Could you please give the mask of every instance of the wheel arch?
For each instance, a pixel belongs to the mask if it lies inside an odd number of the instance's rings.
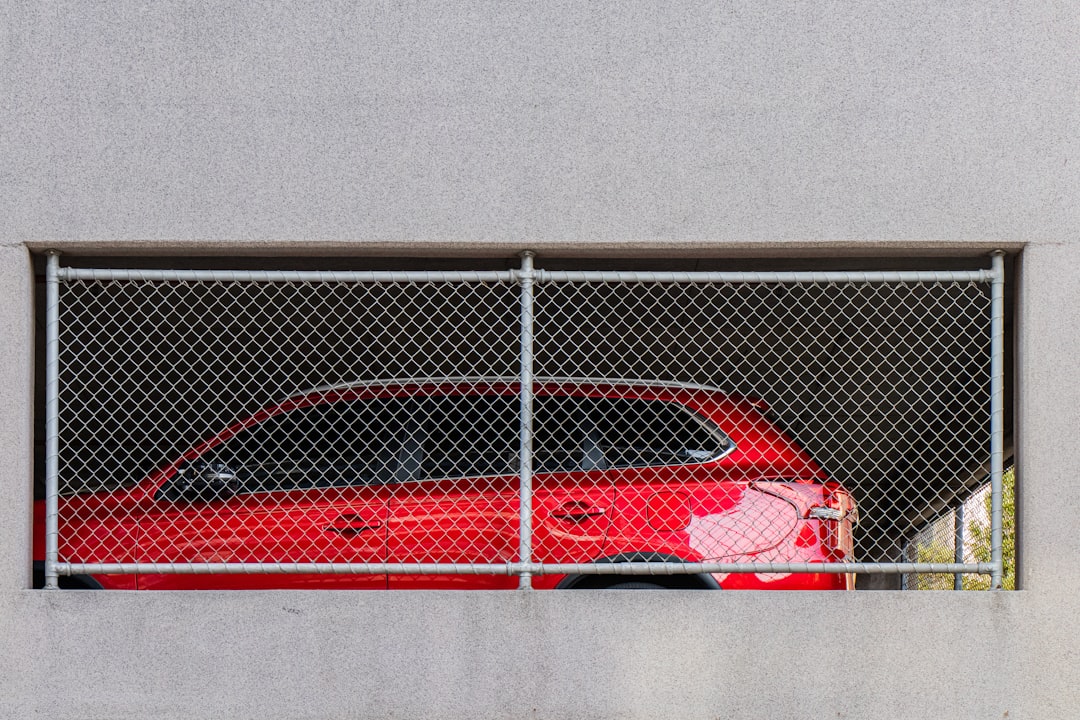
[[[556,585],[555,589],[601,589],[632,579],[645,579],[649,582],[659,584],[669,589],[687,589],[720,590],[721,586],[713,576],[708,574],[660,575],[637,576],[633,575],[600,575],[583,574],[567,576]],[[687,561],[676,556],[664,553],[647,551],[640,551],[618,554],[596,559],[593,563],[660,562],[682,563]]]

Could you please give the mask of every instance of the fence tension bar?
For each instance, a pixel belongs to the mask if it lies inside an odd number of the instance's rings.
[[[991,563],[993,567],[991,578],[991,589],[998,590],[1002,589],[1003,573],[1003,498],[1004,370],[1004,250],[995,250],[992,254],[991,311],[990,351],[991,355],[991,435],[990,458],[991,492]]]
[[[45,393],[46,397],[45,420],[46,427],[45,470],[45,589],[58,589],[58,470],[59,385],[58,376],[59,354],[59,251],[51,250],[46,253],[46,382]]]
[[[520,530],[519,563],[526,568],[531,564],[532,534],[532,468],[533,446],[533,299],[535,275],[533,261],[535,254],[527,250],[521,253],[521,268],[517,275],[520,291],[520,435],[519,439],[520,487]],[[532,572],[524,570],[519,573],[519,590],[532,590]]]

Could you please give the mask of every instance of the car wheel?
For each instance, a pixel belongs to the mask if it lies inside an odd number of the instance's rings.
[[[662,590],[667,589],[664,586],[652,583],[636,581],[618,583],[610,586],[605,589],[624,590]]]

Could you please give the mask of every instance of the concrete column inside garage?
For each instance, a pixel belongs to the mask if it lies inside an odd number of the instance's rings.
[[[592,4],[444,2],[393,6],[316,1],[299,6],[116,2],[102,4],[28,2],[4,5],[0,117],[0,398],[0,484],[8,501],[0,505],[0,714],[5,717],[646,717],[1075,717],[1080,695],[1075,659],[1080,650],[1080,494],[1072,492],[1080,450],[1074,439],[1080,396],[1080,219],[1074,198],[1080,185],[1079,8],[1059,3],[780,5],[773,3]],[[54,247],[73,258],[111,256],[119,264],[170,257],[275,258],[468,257],[501,263],[525,246],[549,257],[830,263],[839,258],[962,258],[981,263],[995,247],[1007,250],[1015,264],[1015,451],[1019,472],[1020,592],[656,593],[43,592],[28,590],[33,472],[33,294],[30,255]]]

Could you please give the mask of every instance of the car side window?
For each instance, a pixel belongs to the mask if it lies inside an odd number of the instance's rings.
[[[682,464],[700,462],[720,456],[732,447],[732,441],[709,421],[676,404],[658,401],[612,398],[539,397],[536,404],[534,423],[534,471],[539,472],[556,472]]]
[[[605,467],[614,468],[642,467],[703,462],[723,455],[733,447],[733,442],[708,420],[674,403],[633,399],[599,399],[589,399],[588,415]]]
[[[538,473],[576,471],[584,469],[595,469],[603,466],[602,460],[593,452],[590,458],[588,447],[590,434],[594,432],[587,414],[586,399],[573,397],[560,397],[540,396],[534,402],[534,439],[533,470]]]
[[[461,478],[517,474],[519,464],[519,399],[515,396],[458,396],[427,399],[420,404],[419,443],[423,447],[415,480]],[[406,433],[416,439],[417,432]]]
[[[201,459],[210,462],[221,463],[236,475],[241,484],[241,492],[260,492],[391,483],[401,444],[402,418],[408,415],[405,400],[383,399],[334,403],[298,409],[277,415],[242,431],[228,441],[206,453]]]
[[[510,475],[519,473],[519,398],[515,396],[450,396],[340,402],[289,411],[251,427],[204,455],[202,460],[224,464],[240,481],[243,493]],[[731,447],[731,441],[711,423],[680,406],[664,402],[626,399],[551,397],[540,396],[534,404],[534,472],[543,473],[697,463],[721,455]]]

